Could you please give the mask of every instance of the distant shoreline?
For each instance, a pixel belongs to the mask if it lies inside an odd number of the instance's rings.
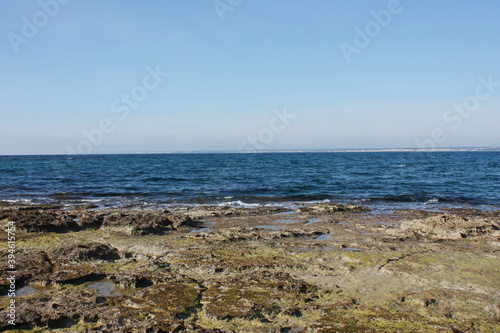
[[[129,152],[107,152],[87,154],[54,154],[50,153],[44,154],[0,154],[0,157],[5,156],[59,156],[112,155],[121,155],[162,154],[228,154],[279,153],[355,153],[378,152],[500,152],[500,147],[477,147],[475,148],[372,148],[360,149],[355,148],[351,149],[308,149],[258,150],[246,150],[242,151],[236,150],[222,150],[188,151],[177,151]]]
[[[262,151],[234,152],[237,153],[317,153],[332,153],[355,152],[469,152],[500,151],[500,147],[493,147],[489,148],[431,148],[427,149],[419,148],[412,148],[372,149],[339,149],[317,150],[296,150]]]

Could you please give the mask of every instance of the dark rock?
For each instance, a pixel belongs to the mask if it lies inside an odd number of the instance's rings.
[[[119,259],[120,257],[118,250],[109,246],[109,245],[97,243],[90,243],[86,244],[82,244],[74,245],[66,247],[59,248],[50,252],[49,255],[53,260],[64,261],[83,261],[100,260],[111,261]]]
[[[153,210],[120,209],[106,210],[90,210],[79,207],[69,210],[63,210],[58,207],[50,206],[45,207],[39,206],[15,206],[13,207],[1,207],[0,214],[0,219],[5,219],[15,222],[16,230],[24,232],[50,232],[63,233],[73,231],[78,231],[88,229],[102,229],[129,235],[141,235],[153,233],[161,233],[168,230],[172,230],[184,225],[188,225],[194,221],[187,215],[177,213],[173,214],[166,210],[159,211]]]
[[[15,210],[7,214],[6,218],[10,221],[14,221],[15,223],[16,229],[25,232],[64,232],[80,230],[84,227],[75,221],[76,216],[73,216],[68,212],[55,209],[31,210],[18,209],[20,210]]]
[[[243,227],[234,227],[220,230],[208,234],[204,233],[191,233],[185,236],[189,238],[205,238],[213,240],[231,241],[248,240],[255,240],[264,239],[268,240],[292,237],[313,237],[329,232],[327,231],[309,231],[301,229],[281,230],[270,230],[261,228]]]
[[[326,204],[313,205],[315,206],[300,207],[294,211],[299,214],[320,215],[326,215],[336,213],[360,213],[369,211],[369,209],[363,206],[351,205],[336,204],[324,203]]]
[[[265,321],[268,316],[272,316],[275,312],[290,311],[299,316],[300,311],[295,311],[295,308],[287,310],[278,308],[278,301],[283,302],[284,300],[295,301],[311,297],[316,290],[314,286],[308,284],[302,281],[296,280],[286,273],[263,271],[243,275],[225,280],[210,283],[203,296],[202,303],[205,304],[205,311],[208,316],[221,320],[225,320],[234,318],[257,319]]]
[[[16,254],[16,285],[18,288],[27,283],[37,282],[39,277],[43,280],[42,277],[51,272],[53,266],[49,258],[45,252],[41,251],[36,251],[28,253],[21,252]],[[3,276],[8,276],[9,269],[7,260],[0,260],[0,271]],[[0,281],[0,290],[3,294],[8,288],[8,281],[3,278]]]
[[[257,216],[273,214],[284,212],[288,211],[289,209],[281,207],[263,206],[252,208],[239,207],[225,206],[217,206],[209,205],[207,206],[201,206],[194,209],[188,212],[188,215],[195,218],[206,217],[238,216]]]
[[[192,221],[190,217],[178,214],[174,215],[166,212],[148,211],[125,211],[112,212],[104,217],[101,229],[128,235],[142,235],[154,233],[160,233],[169,230],[173,230],[184,224],[188,224]]]

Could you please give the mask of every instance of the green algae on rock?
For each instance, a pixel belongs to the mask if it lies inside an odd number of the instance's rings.
[[[329,204],[327,208],[302,210],[287,222],[281,223],[280,210],[209,206],[183,207],[167,211],[116,209],[111,210],[65,209],[50,206],[28,207],[9,205],[0,207],[4,225],[12,218],[17,218],[24,231],[17,234],[18,286],[34,286],[35,292],[17,298],[17,329],[31,332],[371,332],[500,332],[500,258],[498,234],[499,217],[497,213],[471,210],[447,212],[399,211],[383,214]],[[108,281],[120,289],[119,293],[103,295],[87,286],[98,281]],[[5,329],[7,297],[0,300],[0,330]],[[210,232],[190,233],[194,228],[210,228]],[[38,215],[41,226],[36,226],[29,220]],[[328,233],[330,238],[318,241],[313,238]],[[2,260],[0,266],[2,273],[7,272],[6,261]],[[318,218],[314,223],[308,223],[311,214]],[[2,279],[0,286],[5,290],[6,282]],[[0,258],[5,259],[8,252],[2,252]],[[203,216],[210,221],[197,220]],[[258,228],[263,225],[276,228]]]

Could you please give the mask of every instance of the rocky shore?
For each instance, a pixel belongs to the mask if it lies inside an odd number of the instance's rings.
[[[9,303],[12,298],[2,296],[0,300],[0,331],[39,332],[288,332],[500,332],[500,211],[482,211],[475,209],[453,209],[438,211],[401,210],[388,212],[374,212],[364,207],[335,204],[320,204],[293,208],[271,207],[243,208],[214,206],[182,207],[161,210],[124,208],[100,209],[90,206],[28,206],[0,203],[1,245],[0,249],[1,293],[5,296],[10,289],[6,227],[15,225],[16,297],[15,326],[9,325]]]

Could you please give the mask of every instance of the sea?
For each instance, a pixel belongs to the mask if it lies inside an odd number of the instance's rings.
[[[12,156],[0,156],[0,201],[29,204],[52,204],[70,206],[91,203],[95,208],[116,207],[131,207],[154,208],[176,205],[199,205],[206,204],[251,207],[262,205],[287,206],[323,202],[358,204],[381,209],[395,209],[400,208],[433,210],[445,207],[500,209],[500,152],[494,151],[422,152],[373,152],[231,153],[70,155]]]

